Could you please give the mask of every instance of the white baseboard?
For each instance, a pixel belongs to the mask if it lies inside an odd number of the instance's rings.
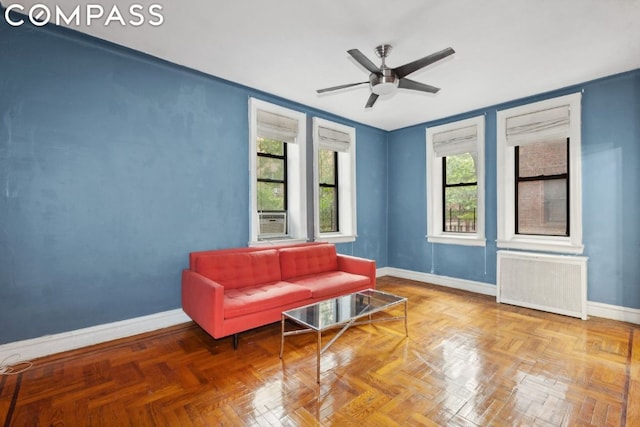
[[[389,267],[383,267],[381,268],[377,268],[376,273],[376,277],[380,277],[384,276],[391,275],[389,272]]]
[[[378,277],[386,275],[453,288],[487,295],[496,296],[496,285],[444,276],[389,267],[379,268],[377,272],[385,274],[378,274]],[[590,301],[587,301],[587,314],[592,316],[627,322],[636,324],[640,324],[640,309],[629,308]]]
[[[496,286],[491,284],[456,278],[425,273],[391,267],[386,267],[386,271],[388,275],[406,279],[428,283],[482,294],[496,296]]]
[[[67,332],[20,341],[0,345],[0,364],[6,360],[5,364],[14,364],[19,361],[24,361],[92,345],[151,331],[187,322],[191,320],[181,308],[149,315],[95,326]]]
[[[636,309],[606,304],[597,302],[587,301],[587,314],[592,316],[605,318],[615,320],[637,324],[640,324],[640,309]]]

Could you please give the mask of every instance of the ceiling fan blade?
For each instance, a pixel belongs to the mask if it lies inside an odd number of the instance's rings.
[[[379,95],[372,93],[369,98],[365,106],[365,108],[371,108],[379,97]]]
[[[436,93],[441,89],[436,87],[405,78],[400,78],[398,87],[400,88],[421,91],[431,93]]]
[[[368,80],[367,82],[362,82],[346,84],[327,88],[317,90],[318,95],[319,94],[327,92],[346,88],[364,84],[369,84]]]
[[[365,68],[372,73],[381,73],[380,69],[370,60],[363,54],[357,49],[352,49],[347,51],[355,60]]]
[[[441,51],[434,53],[423,58],[417,60],[395,68],[393,70],[398,78],[402,78],[414,72],[446,57],[456,52],[450,47]]]

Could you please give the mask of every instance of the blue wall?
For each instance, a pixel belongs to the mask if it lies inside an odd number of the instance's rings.
[[[213,248],[246,246],[249,239],[248,98],[252,96],[305,112],[310,120],[313,115],[355,126],[357,138],[358,225],[359,237],[355,243],[338,245],[341,252],[375,259],[380,267],[387,264],[386,159],[387,133],[186,69],[57,27],[37,29],[26,25],[16,28],[0,24],[0,326],[0,344],[180,308],[180,273],[187,265],[187,252]]]
[[[583,226],[585,253],[589,258],[589,300],[640,309],[640,69],[635,72],[621,75],[584,85],[582,125],[583,129],[583,204],[584,214]]]
[[[389,136],[389,253],[388,264],[393,267],[494,284],[496,283],[496,251],[495,240],[497,236],[496,187],[496,114],[498,110],[576,92],[582,90],[583,226],[584,255],[588,256],[588,300],[632,308],[640,308],[640,200],[640,69],[546,94],[486,108],[449,118],[391,132]],[[427,243],[426,237],[426,165],[425,128],[478,115],[485,114],[486,134],[486,248]]]

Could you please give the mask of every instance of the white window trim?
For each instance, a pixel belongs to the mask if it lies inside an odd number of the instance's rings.
[[[485,227],[485,157],[484,153],[485,137],[485,117],[483,115],[467,119],[432,127],[426,128],[427,178],[426,186],[427,190],[427,242],[475,246],[486,246]],[[477,181],[477,216],[476,233],[466,233],[444,232],[442,221],[442,157],[437,157],[434,150],[433,138],[435,134],[462,128],[477,125],[477,159],[476,163]]]
[[[515,249],[545,251],[572,254],[582,254],[584,250],[582,239],[582,202],[581,157],[581,93],[575,93],[500,111],[497,111],[497,247]],[[569,136],[570,142],[569,176],[570,184],[570,237],[519,235],[515,234],[515,148],[507,146],[506,129],[506,122],[508,117],[516,116],[568,105],[570,110]]]
[[[313,169],[314,209],[314,225],[315,241],[337,243],[352,242],[357,239],[356,178],[356,135],[355,128],[334,122],[315,117],[313,117],[313,150],[314,154]],[[339,211],[339,232],[325,233],[320,233],[319,194],[319,179],[318,152],[320,147],[319,134],[319,126],[350,134],[349,152],[338,152],[338,189]]]
[[[306,114],[253,98],[249,98],[249,146],[250,208],[249,216],[250,220],[250,246],[271,245],[275,243],[283,243],[304,242],[308,240],[306,201],[307,203],[306,189]],[[257,146],[257,113],[258,109],[297,119],[299,132],[295,143],[288,144],[287,151],[287,167],[288,229],[289,233],[287,237],[268,240],[258,240],[259,222],[257,207],[257,172],[256,168],[257,162],[256,158]]]

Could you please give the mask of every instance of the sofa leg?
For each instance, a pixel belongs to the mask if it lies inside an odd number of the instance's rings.
[[[237,350],[238,346],[238,335],[237,333],[233,335],[233,346],[234,350]]]

